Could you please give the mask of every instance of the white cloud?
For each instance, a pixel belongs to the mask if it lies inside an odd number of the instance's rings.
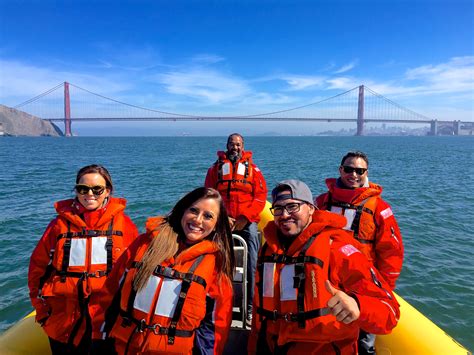
[[[217,55],[211,54],[198,54],[192,58],[192,62],[200,64],[213,64],[224,61],[226,59],[222,57]]]
[[[335,71],[334,70],[334,74],[341,74],[351,70],[352,69],[358,64],[358,60],[355,60],[351,62],[342,66],[342,67]]]
[[[251,90],[245,81],[214,70],[197,68],[197,69],[177,71],[172,71],[162,74],[156,76],[159,82],[164,85],[167,91],[172,94],[181,95],[198,99],[203,99],[215,104],[236,100],[249,93]]]
[[[304,76],[300,75],[298,76],[285,76],[281,78],[283,80],[287,82],[290,87],[290,89],[295,91],[318,87],[320,88],[324,83],[325,78],[320,76]]]
[[[100,76],[92,74],[80,73],[58,70],[46,67],[42,68],[16,61],[0,60],[0,98],[1,102],[7,105],[14,105],[44,92],[52,88],[65,81],[69,82],[97,93],[104,94],[113,94],[124,90],[130,87],[126,82],[109,78],[104,75]]]

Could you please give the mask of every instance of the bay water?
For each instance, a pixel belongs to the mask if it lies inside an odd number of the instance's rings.
[[[245,137],[245,148],[253,152],[254,160],[265,176],[269,189],[281,180],[289,178],[301,179],[309,185],[315,196],[325,191],[325,178],[337,176],[341,157],[349,150],[361,150],[367,153],[370,161],[369,178],[384,187],[383,196],[391,205],[401,229],[405,246],[405,257],[403,270],[397,285],[397,292],[438,325],[469,349],[474,349],[474,139],[470,137]],[[216,159],[216,151],[225,149],[226,137],[107,137],[39,138],[1,137],[0,142],[0,331],[4,330],[32,310],[28,297],[27,272],[30,255],[49,222],[55,215],[53,205],[55,201],[72,197],[76,171],[82,166],[95,163],[108,167],[114,181],[115,195],[128,199],[127,212],[142,232],[147,217],[167,213],[183,194],[203,184],[207,169]]]

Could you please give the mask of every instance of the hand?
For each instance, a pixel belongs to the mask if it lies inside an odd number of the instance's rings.
[[[233,227],[235,223],[235,219],[231,217],[228,217],[228,219],[229,225],[231,230],[233,230]]]
[[[243,215],[239,215],[235,221],[232,230],[238,231],[243,229],[249,222],[249,220],[244,216]]]
[[[329,300],[327,305],[331,309],[332,313],[336,318],[337,320],[346,324],[349,324],[358,319],[360,315],[359,307],[355,299],[344,292],[333,287],[329,280],[325,280],[325,286],[327,290],[332,296]]]

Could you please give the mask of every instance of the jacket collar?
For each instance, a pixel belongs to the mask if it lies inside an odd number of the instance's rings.
[[[75,199],[71,199],[59,201],[55,203],[55,209],[60,216],[68,220],[75,225],[82,227],[94,227],[92,226],[87,226],[84,220],[79,215],[91,215],[91,220],[97,221],[93,226],[101,226],[109,222],[115,216],[124,210],[126,206],[126,200],[121,198],[110,197],[107,205],[94,211],[90,211],[86,209]]]
[[[352,203],[358,203],[370,197],[377,196],[381,195],[383,189],[380,185],[370,182],[368,187],[362,187],[354,189],[348,189],[339,187],[337,183],[337,179],[333,178],[326,179],[326,184],[330,193],[331,193],[334,200]]]

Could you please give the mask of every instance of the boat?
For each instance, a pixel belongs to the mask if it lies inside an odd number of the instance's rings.
[[[412,354],[435,355],[441,354],[460,355],[472,355],[472,353],[444,331],[400,296],[395,294],[400,305],[401,315],[398,325],[394,328],[391,334],[385,335],[377,335],[376,340],[376,350],[378,355],[401,355]],[[35,320],[35,312],[31,312],[1,335],[0,336],[0,354],[5,355],[46,355],[51,354],[47,337]],[[228,354],[234,353],[239,354],[245,353],[245,346],[249,331],[242,326],[233,325],[226,350]],[[259,226],[260,231],[273,217],[269,210],[270,204],[267,200],[267,204],[261,215]]]

